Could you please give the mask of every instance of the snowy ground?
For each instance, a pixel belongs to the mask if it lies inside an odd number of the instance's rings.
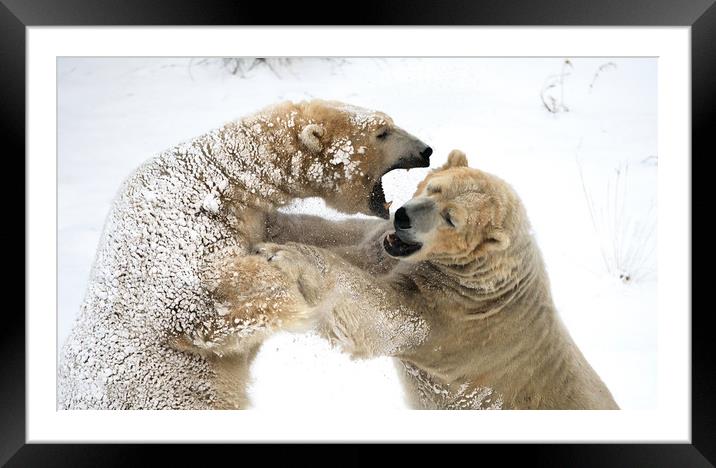
[[[278,100],[316,98],[337,99],[387,112],[401,126],[434,147],[433,166],[439,165],[453,147],[466,151],[471,165],[502,176],[516,188],[526,205],[549,272],[556,306],[575,340],[625,410],[656,407],[656,197],[657,145],[656,59],[642,59],[542,59],[348,59],[340,62],[315,59],[295,61],[287,68],[256,67],[243,78],[229,72],[220,59],[67,59],[58,59],[58,200],[59,272],[58,347],[65,341],[79,308],[103,222],[118,186],[134,167],[157,152]],[[313,335],[280,334],[265,343],[254,365],[252,394],[256,408],[339,407],[382,409],[404,408],[401,391],[390,360],[352,361]],[[387,199],[394,201],[393,210],[408,200],[427,170],[391,172],[384,180]],[[306,200],[287,208],[335,218],[342,216],[324,207],[320,200]],[[630,276],[627,283],[619,279],[619,274]]]

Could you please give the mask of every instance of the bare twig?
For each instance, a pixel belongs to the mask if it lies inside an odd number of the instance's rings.
[[[613,62],[608,62],[606,63],[601,65],[594,74],[593,78],[589,86],[589,92],[591,93],[592,90],[598,78],[602,72],[610,70],[613,70],[617,68],[617,65]]]
[[[657,166],[658,164],[658,156],[656,155],[650,155],[643,159],[640,164]]]
[[[569,109],[566,105],[564,99],[564,78],[571,74],[566,70],[573,68],[572,62],[569,59],[565,59],[562,64],[561,72],[555,75],[551,75],[546,78],[540,93],[540,96],[543,104],[548,111],[555,114],[559,112],[569,112]],[[559,89],[559,101],[547,91],[558,87]]]

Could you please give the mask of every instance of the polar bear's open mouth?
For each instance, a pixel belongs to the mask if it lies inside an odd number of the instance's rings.
[[[418,251],[422,247],[422,243],[413,243],[407,242],[400,238],[397,233],[393,232],[388,234],[384,239],[383,244],[385,251],[390,255],[394,257],[402,257],[410,255]]]
[[[382,177],[394,170],[403,169],[408,170],[412,168],[429,167],[429,159],[414,155],[398,159],[398,162],[386,170],[378,179],[371,190],[369,202],[370,211],[377,216],[385,219],[389,219],[390,215],[389,209],[393,201],[386,201],[382,181]]]

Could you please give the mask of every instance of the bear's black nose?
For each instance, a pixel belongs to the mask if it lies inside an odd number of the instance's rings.
[[[421,157],[422,157],[427,160],[431,155],[433,151],[431,147],[428,146],[420,153]]]
[[[396,229],[408,229],[411,227],[410,220],[404,207],[401,207],[396,211],[394,219],[394,225]]]

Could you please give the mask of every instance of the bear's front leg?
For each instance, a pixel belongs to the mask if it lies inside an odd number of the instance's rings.
[[[301,214],[289,214],[278,212],[267,214],[265,228],[265,240],[280,249],[280,245],[308,245],[328,249],[348,262],[373,274],[385,274],[397,264],[397,260],[386,255],[382,246],[382,239],[392,228],[391,220],[375,219],[351,219],[339,221],[332,221],[317,216]]]
[[[250,341],[253,334],[265,336],[277,330],[302,331],[310,329],[314,322],[313,307],[315,303],[315,280],[305,275],[301,275],[299,270],[278,269],[265,255],[250,255],[227,259],[218,265],[219,271],[210,293],[218,317],[228,332],[224,341],[230,348],[235,343],[240,346],[240,340]],[[278,253],[275,255],[288,255],[285,253]]]
[[[392,227],[391,221],[380,219],[350,219],[338,221],[333,221],[312,215],[300,214],[289,214],[276,211],[266,215],[264,241],[278,244],[293,242],[325,248],[358,245],[377,228],[381,228],[383,233]]]
[[[333,287],[333,281],[329,274],[329,266],[320,250],[303,244],[290,242],[284,245],[267,243],[260,244],[253,250],[257,257],[264,259],[268,267],[283,273],[282,280],[288,281],[291,286],[283,284],[283,291],[289,294],[293,291],[298,291],[306,304],[312,307],[316,306]]]
[[[246,255],[242,252],[225,252],[218,260],[210,262],[204,276],[203,285],[214,308],[213,316],[199,324],[195,329],[181,335],[171,344],[175,349],[201,354],[213,370],[217,395],[215,409],[242,409],[250,406],[246,388],[250,377],[250,366],[263,341],[274,332],[281,330],[297,332],[314,328],[316,320],[315,302],[311,298],[315,296],[316,280],[296,269],[276,268],[278,257],[285,259],[290,253],[276,253],[276,258],[267,258],[266,253],[259,255]]]
[[[429,325],[421,313],[425,305],[404,291],[403,284],[386,275],[382,276],[359,269],[331,251],[301,244],[290,243],[285,245],[261,244],[257,249],[257,253],[265,258],[268,265],[284,272],[289,279],[295,281],[303,296],[315,306],[315,316],[319,319],[317,331],[331,342],[355,357],[406,356],[425,341],[429,332]]]

